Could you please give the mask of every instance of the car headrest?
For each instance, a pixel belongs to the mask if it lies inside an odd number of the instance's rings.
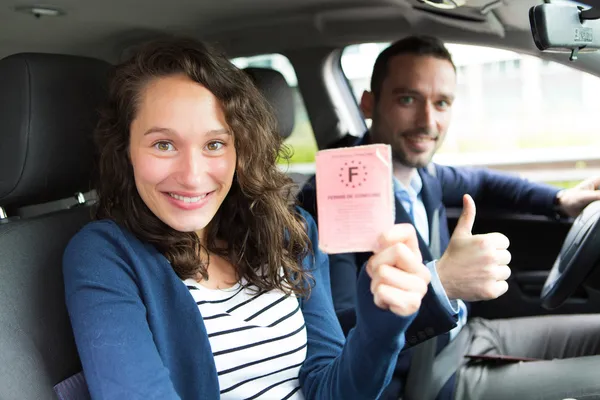
[[[10,56],[0,60],[0,120],[2,124],[0,135],[0,207],[18,207],[66,198],[90,190],[90,180],[94,159],[93,132],[98,120],[98,110],[107,97],[107,83],[110,64],[97,59],[66,55],[23,53]]]
[[[274,110],[278,122],[279,134],[284,138],[289,137],[294,129],[295,121],[295,110],[293,94],[283,75],[278,71],[268,68],[248,67],[244,69],[250,76],[258,88]]]

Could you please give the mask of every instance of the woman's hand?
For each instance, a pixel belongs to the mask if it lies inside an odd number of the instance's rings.
[[[372,279],[370,289],[373,294],[375,304],[382,309],[388,309],[399,316],[408,316],[414,314],[420,307],[422,298],[426,294],[431,275],[427,267],[422,264],[422,257],[418,245],[418,241],[414,227],[410,224],[397,224],[379,239],[378,247],[367,263],[367,272]]]

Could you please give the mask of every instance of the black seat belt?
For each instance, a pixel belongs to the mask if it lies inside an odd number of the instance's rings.
[[[434,337],[414,347],[403,399],[408,400],[434,400],[447,381],[457,370],[460,360],[460,343],[451,342],[436,356],[438,337]],[[433,212],[430,231],[430,242],[429,246],[432,256],[438,261],[441,255],[439,209]],[[426,168],[427,172],[433,177],[437,176],[434,163],[430,163]]]

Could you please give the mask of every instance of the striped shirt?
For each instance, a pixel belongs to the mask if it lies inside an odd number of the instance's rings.
[[[287,295],[277,290],[265,292],[243,286],[239,283],[230,288],[222,290],[209,289],[188,278],[185,283],[198,306],[206,327],[218,375],[221,399],[288,399],[299,400],[303,399],[298,378],[300,368],[306,358],[307,338],[303,315],[296,297]]]

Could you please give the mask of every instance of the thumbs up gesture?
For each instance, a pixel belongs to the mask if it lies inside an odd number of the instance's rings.
[[[493,233],[473,235],[472,230],[475,219],[476,211],[475,203],[469,195],[464,195],[463,200],[463,211],[458,221],[447,249],[438,262],[436,266],[441,283],[450,299],[460,299],[468,301],[488,300],[497,298],[508,290],[507,280],[512,272],[508,266],[512,256],[508,250],[509,244],[508,238],[500,233]]]

